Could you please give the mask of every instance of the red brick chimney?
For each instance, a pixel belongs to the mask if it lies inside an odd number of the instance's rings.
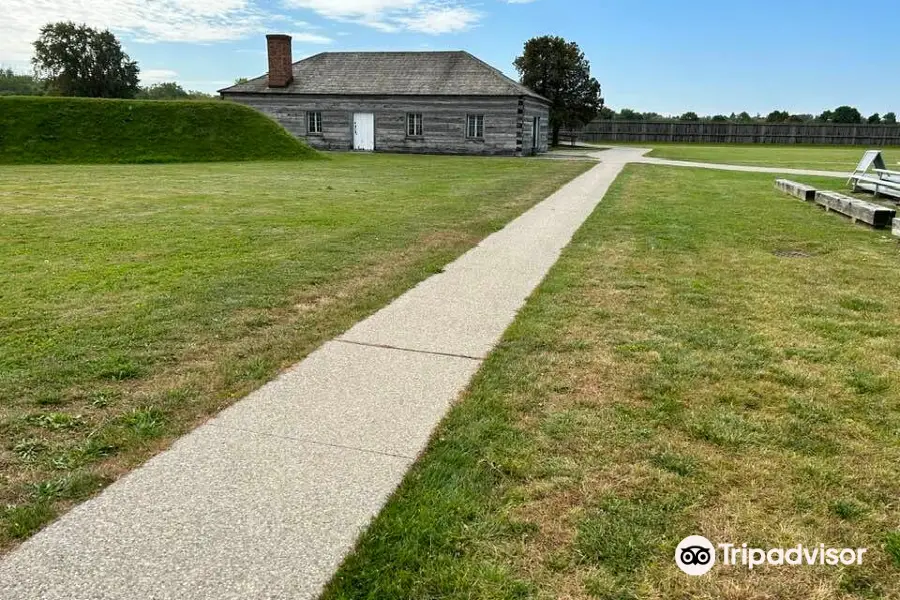
[[[291,36],[283,34],[270,34],[266,36],[267,40],[268,62],[268,86],[272,88],[281,88],[286,87],[293,81],[292,64],[292,40]]]

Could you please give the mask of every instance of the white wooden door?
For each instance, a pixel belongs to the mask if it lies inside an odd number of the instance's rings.
[[[375,147],[375,129],[374,114],[370,113],[355,113],[353,117],[353,146],[354,150],[367,151],[374,151]]]

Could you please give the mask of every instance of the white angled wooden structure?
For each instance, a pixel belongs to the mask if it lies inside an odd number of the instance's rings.
[[[848,181],[854,192],[861,190],[873,192],[875,196],[883,195],[896,199],[900,199],[900,171],[888,170],[880,150],[868,150],[865,154]]]

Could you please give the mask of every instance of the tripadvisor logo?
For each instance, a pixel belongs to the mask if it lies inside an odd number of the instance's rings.
[[[689,575],[698,576],[705,574],[711,570],[717,561],[717,548],[721,553],[722,565],[746,567],[749,571],[761,565],[782,566],[822,565],[831,566],[846,565],[862,565],[867,548],[826,548],[824,544],[809,547],[801,544],[790,548],[773,548],[767,550],[729,543],[715,545],[703,536],[693,535],[681,541],[675,549],[675,562],[680,569]]]
[[[680,542],[676,549],[675,556],[675,561],[679,568],[689,575],[696,576],[702,575],[708,572],[714,565],[716,561],[716,554],[714,546],[707,538],[697,535],[693,535],[686,538]]]

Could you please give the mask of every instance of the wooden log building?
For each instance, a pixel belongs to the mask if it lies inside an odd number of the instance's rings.
[[[537,154],[548,150],[549,101],[467,52],[326,52],[292,63],[291,38],[286,35],[267,35],[269,73],[254,79],[220,90],[222,98],[248,105],[271,116],[293,134],[318,149],[448,154],[502,155],[517,156]]]

